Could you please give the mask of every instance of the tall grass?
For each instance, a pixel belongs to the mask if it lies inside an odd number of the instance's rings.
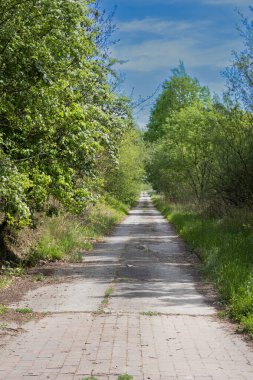
[[[40,237],[36,245],[28,257],[27,261],[31,264],[33,264],[40,260],[65,260],[73,262],[78,261],[82,261],[82,252],[91,250],[94,241],[99,239],[110,231],[115,224],[121,221],[126,214],[128,210],[127,206],[112,198],[108,198],[94,206],[90,206],[81,217],[76,217],[64,213],[59,215],[46,218],[41,229]]]
[[[201,258],[203,262],[203,267],[205,275],[214,282],[219,292],[221,299],[226,305],[226,309],[229,316],[234,320],[243,324],[247,332],[253,336],[253,214],[246,210],[231,210],[230,214],[222,218],[213,218],[207,217],[200,212],[192,210],[184,206],[170,204],[160,197],[154,197],[154,202],[157,207],[172,224],[174,224],[180,235],[185,241]]]

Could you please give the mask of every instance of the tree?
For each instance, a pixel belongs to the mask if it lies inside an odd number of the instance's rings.
[[[248,19],[241,15],[241,22],[240,33],[243,39],[245,49],[239,53],[235,52],[233,53],[234,59],[233,64],[225,70],[224,74],[227,79],[227,84],[228,90],[227,95],[231,99],[233,99],[234,104],[240,103],[244,108],[251,112],[253,111],[253,70],[252,66],[253,54],[253,20],[249,21]],[[253,13],[253,6],[249,8]]]
[[[118,166],[113,165],[106,177],[106,183],[105,187],[108,192],[122,202],[131,205],[135,202],[140,192],[144,174],[144,147],[141,134],[135,127],[133,120],[129,119],[128,125],[119,144],[118,151]]]
[[[164,127],[166,120],[170,116],[172,112],[177,111],[192,104],[198,100],[205,103],[210,101],[210,94],[208,88],[200,85],[197,79],[190,77],[186,72],[182,61],[177,68],[173,69],[171,78],[163,83],[163,89],[154,106],[151,112],[150,120],[148,124],[148,129],[145,135],[145,140],[150,142],[155,141],[160,138],[165,134]]]
[[[23,225],[31,222],[34,212],[42,210],[47,199],[52,195],[73,212],[80,212],[87,201],[96,198],[101,187],[101,177],[97,164],[99,157],[103,152],[113,160],[116,152],[115,146],[125,126],[125,119],[129,116],[124,100],[112,93],[109,82],[111,60],[100,48],[102,32],[98,20],[97,11],[93,6],[91,0],[22,0],[18,1],[8,0],[0,0],[1,23],[0,28],[0,171],[1,178],[0,189],[0,210],[8,223]]]
[[[216,127],[217,122],[215,113],[209,109],[205,109],[199,102],[173,112],[166,122],[164,128],[165,134],[163,138],[158,141],[151,161],[148,166],[150,174],[149,178],[153,182],[155,178],[155,188],[164,193],[172,199],[185,200],[195,200],[202,203],[209,196],[212,189],[214,155],[213,138],[213,132]]]

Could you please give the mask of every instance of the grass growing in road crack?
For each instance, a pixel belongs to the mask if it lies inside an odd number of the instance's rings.
[[[133,380],[133,376],[130,375],[126,373],[124,374],[122,374],[118,376],[118,380]]]
[[[18,313],[25,314],[33,313],[33,310],[30,308],[18,308],[14,310]]]
[[[104,294],[104,299],[102,300],[102,304],[103,306],[107,306],[109,302],[111,295],[112,297],[113,292],[113,288],[112,287],[108,287],[110,288],[107,288]]]
[[[122,374],[118,376],[118,380],[133,380],[133,376],[130,375],[125,373],[126,374]],[[93,376],[89,377],[87,377],[80,379],[83,380],[97,380],[97,378]]]
[[[110,298],[112,295],[114,290],[113,287],[110,287],[106,289],[104,295],[103,300],[102,300],[100,305],[98,309],[93,313],[96,315],[103,314],[105,312],[104,308],[108,306]]]
[[[162,314],[158,312],[149,311],[145,311],[147,312],[141,312],[140,314],[144,316],[158,316]]]
[[[163,214],[176,228],[180,235],[191,248],[196,252],[203,262],[203,270],[205,275],[214,282],[219,293],[220,297],[226,308],[225,314],[235,321],[240,323],[245,331],[249,333],[253,338],[253,257],[252,253],[253,241],[253,213],[246,210],[235,209],[225,216],[219,218],[209,217],[200,212],[188,208],[184,206],[169,204],[161,197],[154,197],[153,199],[156,206]]]

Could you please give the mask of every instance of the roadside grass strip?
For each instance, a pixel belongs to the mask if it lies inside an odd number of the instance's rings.
[[[253,227],[253,214],[247,210],[234,209],[227,215],[220,218],[208,217],[203,213],[189,209],[189,207],[176,204],[170,204],[160,197],[153,197],[154,204],[160,210],[167,220],[174,225],[179,234],[188,245],[200,258],[203,264],[203,273],[209,280],[213,281],[220,296],[220,301],[225,305],[225,311],[223,315],[230,318],[241,325],[241,331],[246,332],[253,338]]]

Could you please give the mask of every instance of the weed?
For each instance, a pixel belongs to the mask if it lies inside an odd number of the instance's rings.
[[[133,376],[132,376],[128,374],[122,374],[118,376],[118,380],[133,380]]]
[[[67,214],[54,215],[45,219],[40,238],[36,246],[31,253],[27,261],[30,264],[34,264],[40,260],[48,260],[52,261],[61,260],[65,260],[71,262],[83,262],[83,256],[82,251],[90,251],[93,247],[93,242],[99,239],[110,231],[115,224],[121,221],[127,212],[127,207],[115,200],[110,199],[110,204],[101,201],[95,206],[90,206],[84,211],[83,219],[74,217]]]
[[[8,285],[9,287],[12,281],[12,278],[10,276],[4,275],[0,275],[0,289],[3,289],[8,287]]]
[[[83,378],[80,380],[97,380],[97,378],[92,376],[90,377]]]
[[[103,306],[107,306],[109,302],[109,300],[113,292],[113,288],[112,287],[108,287],[110,288],[107,288],[104,294],[104,299],[102,300],[102,304]]]
[[[99,315],[104,314],[104,311],[102,307],[100,305],[100,307],[92,313],[95,315]]]
[[[8,264],[8,262],[1,266],[0,283],[0,289],[2,289],[6,288],[10,286],[15,276],[16,277],[22,277],[25,273],[25,268],[21,265],[20,265],[16,267],[11,267],[9,262]]]
[[[8,328],[8,324],[6,323],[0,323],[0,329],[4,330]]]
[[[20,265],[21,266],[13,267],[14,268],[10,267],[6,268],[6,274],[10,276],[18,277],[22,277],[26,272],[26,268],[25,270],[24,266]]]
[[[117,282],[135,282],[135,279],[128,277],[119,277],[118,279],[117,277]]]
[[[36,282],[41,282],[45,280],[45,277],[43,273],[39,273],[37,274],[36,274],[32,276],[32,280]]]
[[[81,263],[83,260],[83,254],[80,252],[74,252],[72,253],[68,256],[68,257],[67,261],[71,263]]]
[[[7,312],[8,309],[5,305],[1,304],[0,305],[0,315],[1,315]]]
[[[250,334],[251,338],[253,338],[253,315],[251,315],[253,314],[242,317],[241,321],[244,327],[244,331],[245,331]]]
[[[57,276],[55,275],[50,278],[55,282],[59,282],[60,280],[60,276]]]
[[[162,314],[158,312],[146,311],[148,312],[142,312],[139,314],[146,316],[158,316]]]
[[[30,308],[17,308],[15,311],[22,314],[26,314],[33,313],[33,310]]]
[[[112,293],[113,295],[113,289],[114,288],[111,287],[107,288],[105,292],[104,297],[108,298],[111,297]]]

